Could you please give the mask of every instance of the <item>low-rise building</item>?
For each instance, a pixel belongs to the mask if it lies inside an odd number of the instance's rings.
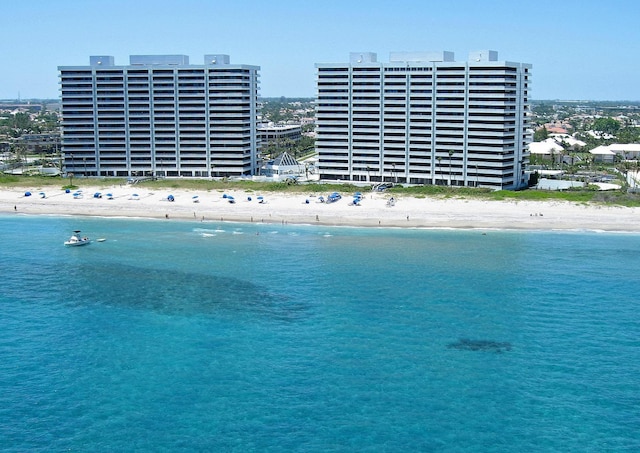
[[[296,141],[300,139],[302,135],[302,129],[301,125],[283,125],[263,124],[258,126],[258,137],[263,145],[272,142],[278,142],[286,139]]]
[[[617,157],[622,160],[636,160],[640,159],[640,144],[612,144],[608,145],[601,145],[589,151],[593,156],[595,161],[600,161],[602,162],[611,163],[615,161]]]

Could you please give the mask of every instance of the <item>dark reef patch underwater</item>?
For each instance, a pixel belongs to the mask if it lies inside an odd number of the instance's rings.
[[[85,266],[75,272],[78,277],[91,281],[91,285],[85,285],[76,290],[70,289],[68,297],[76,300],[78,304],[96,303],[106,305],[115,305],[141,310],[150,310],[168,315],[199,316],[215,315],[224,312],[242,312],[287,321],[294,321],[306,317],[307,305],[284,294],[274,293],[259,285],[244,279],[202,274],[196,271],[170,271],[119,264]]]
[[[511,343],[505,342],[500,342],[488,340],[481,340],[461,339],[457,342],[448,344],[446,348],[470,351],[481,351],[499,353],[507,351],[511,351],[512,347]]]

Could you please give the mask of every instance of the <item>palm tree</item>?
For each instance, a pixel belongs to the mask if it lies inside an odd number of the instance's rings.
[[[440,156],[437,157],[438,165],[438,169],[440,172],[441,174],[441,163],[442,157]],[[437,185],[437,181],[436,179],[436,183]]]

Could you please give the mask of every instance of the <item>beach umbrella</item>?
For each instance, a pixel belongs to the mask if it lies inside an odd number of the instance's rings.
[[[102,198],[102,196],[100,192],[95,192],[97,193],[94,193],[93,197],[96,198]]]
[[[173,202],[175,199],[173,195],[169,195],[167,198],[168,201]]]
[[[111,193],[107,193],[106,195],[108,199],[113,199],[113,195]]]
[[[31,196],[32,195],[31,192],[27,191],[28,192],[25,192],[24,196],[27,197]]]
[[[46,194],[44,192],[40,192],[39,194],[41,198],[46,198]]]
[[[70,189],[66,189],[65,192],[66,193],[70,193],[71,192]]]

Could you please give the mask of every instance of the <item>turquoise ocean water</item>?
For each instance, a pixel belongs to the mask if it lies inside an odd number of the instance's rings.
[[[581,451],[640,451],[640,263],[640,234],[365,229],[306,226],[20,216],[0,216],[0,450],[12,452],[57,451],[433,451],[444,452]],[[62,244],[75,228],[105,242],[67,249]]]

